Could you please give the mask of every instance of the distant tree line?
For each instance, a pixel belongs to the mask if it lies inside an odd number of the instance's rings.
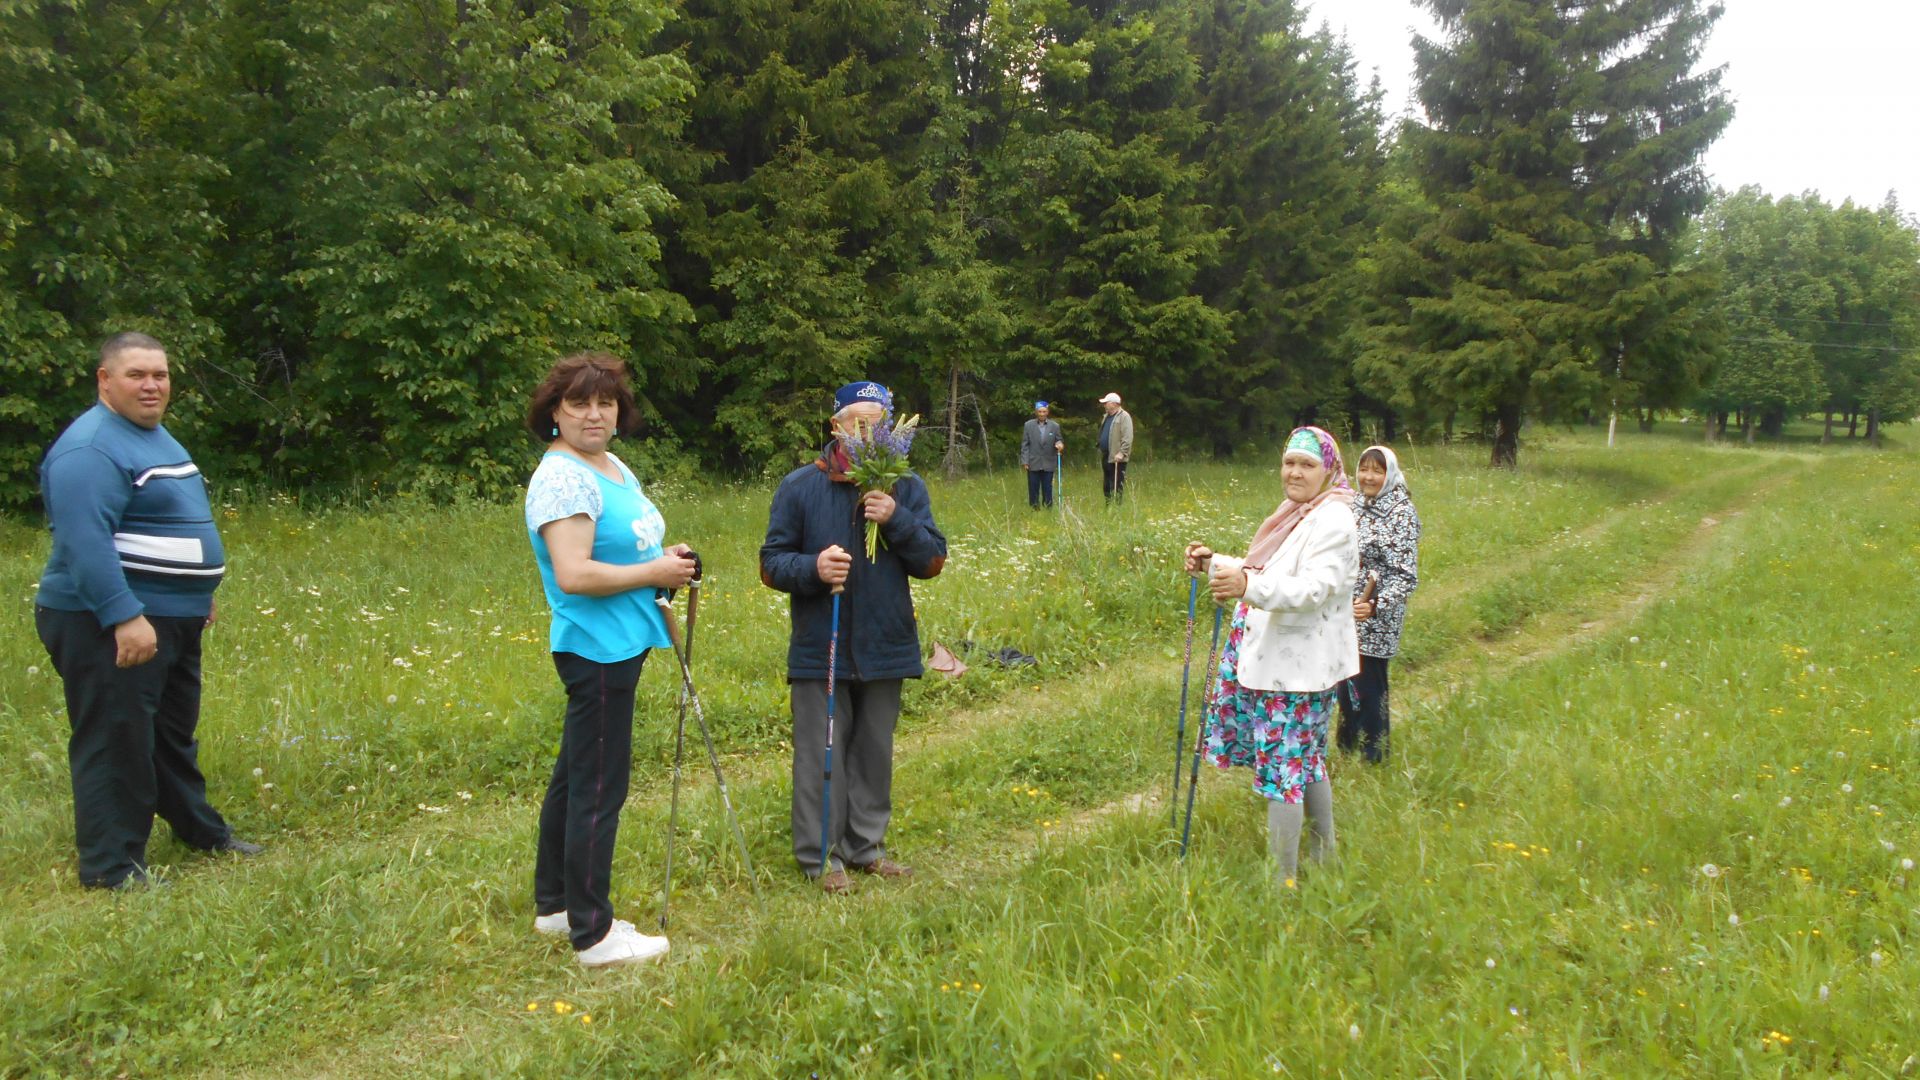
[[[1692,0],[1427,0],[1444,32],[1417,45],[1423,122],[1388,128],[1350,53],[1291,0],[566,0],[47,0],[0,7],[0,506],[30,501],[39,453],[90,396],[91,347],[109,331],[141,328],[168,341],[178,369],[173,425],[221,476],[273,485],[378,484],[382,489],[487,494],[517,488],[532,456],[516,425],[530,385],[558,353],[604,347],[632,359],[652,437],[640,452],[737,473],[790,463],[819,440],[825,388],[863,373],[889,382],[929,418],[934,451],[956,465],[1043,396],[1083,421],[1100,391],[1119,388],[1161,444],[1226,454],[1308,418],[1345,430],[1487,431],[1497,464],[1515,460],[1521,418],[1690,407],[1762,426],[1813,408],[1878,424],[1912,415],[1914,352],[1913,223],[1896,209],[1819,208],[1819,225],[1785,222],[1819,204],[1741,193],[1712,208],[1697,159],[1732,115],[1714,73],[1695,65],[1718,9]]]

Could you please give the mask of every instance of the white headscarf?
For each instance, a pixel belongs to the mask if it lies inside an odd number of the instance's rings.
[[[1370,507],[1383,500],[1397,488],[1406,492],[1405,477],[1398,463],[1397,456],[1391,448],[1380,445],[1374,445],[1366,448],[1356,460],[1356,471],[1359,462],[1368,453],[1378,451],[1386,462],[1386,478],[1378,494],[1371,497],[1363,497],[1363,507]]]

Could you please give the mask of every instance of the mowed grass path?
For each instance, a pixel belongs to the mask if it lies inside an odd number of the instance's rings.
[[[1487,474],[1476,450],[1404,453],[1427,530],[1421,587],[1395,677],[1396,762],[1383,771],[1342,764],[1334,780],[1343,856],[1284,895],[1268,883],[1260,811],[1241,776],[1204,775],[1192,857],[1176,861],[1166,815],[1185,590],[1170,557],[1191,536],[1236,546],[1278,495],[1269,465],[1141,468],[1136,502],[1113,513],[1083,501],[1076,521],[1029,516],[1010,476],[934,486],[955,559],[920,595],[923,636],[1035,652],[1039,667],[914,685],[899,753],[893,846],[920,874],[828,902],[803,885],[787,856],[783,601],[752,576],[766,492],[659,492],[671,522],[715,567],[703,604],[698,675],[762,877],[768,913],[758,914],[701,762],[690,768],[668,964],[589,976],[528,928],[533,823],[561,708],[528,555],[513,507],[388,507],[370,513],[239,503],[225,522],[235,568],[210,647],[204,758],[219,805],[274,852],[256,862],[210,861],[155,843],[177,886],[166,896],[99,897],[73,883],[59,691],[32,636],[29,600],[45,544],[30,521],[1,527],[0,595],[17,597],[0,650],[0,754],[21,765],[0,777],[0,1071],[10,1074],[1032,1076],[1897,1074],[1920,1048],[1909,858],[1920,857],[1909,769],[1920,733],[1911,584],[1920,565],[1912,456],[1713,450],[1651,438],[1613,452],[1561,435],[1513,475]],[[662,665],[648,671],[615,895],[622,914],[646,924],[658,909],[673,682]]]

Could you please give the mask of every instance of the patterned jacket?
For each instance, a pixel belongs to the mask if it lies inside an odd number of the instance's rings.
[[[1380,580],[1374,599],[1376,606],[1374,617],[1358,623],[1360,654],[1385,659],[1396,655],[1405,618],[1406,602],[1418,584],[1418,544],[1421,534],[1421,522],[1405,486],[1396,486],[1374,499],[1355,502],[1360,561],[1352,596],[1357,600],[1365,590],[1369,573],[1378,573]]]

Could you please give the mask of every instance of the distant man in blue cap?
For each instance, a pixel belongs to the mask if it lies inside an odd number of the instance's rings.
[[[879,423],[891,412],[891,394],[877,383],[862,381],[845,385],[835,394],[834,437],[816,461],[790,472],[777,488],[759,560],[764,584],[791,595],[788,668],[793,726],[793,849],[800,868],[830,894],[850,890],[849,869],[885,878],[905,877],[912,871],[887,856],[883,838],[890,818],[893,735],[900,709],[903,680],[924,674],[909,579],[932,579],[943,570],[948,544],[935,523],[925,482],[911,473],[886,492],[862,493],[847,475],[851,466],[842,442],[864,425]],[[827,858],[820,849],[827,697],[826,686],[832,591],[843,586],[835,668],[834,777]],[[866,556],[865,522],[878,522],[883,542],[872,560]]]
[[[1049,402],[1043,400],[1034,402],[1034,418],[1024,423],[1019,461],[1027,474],[1030,507],[1037,509],[1043,504],[1051,509],[1053,505],[1053,485],[1055,469],[1064,447],[1059,424],[1050,418]]]

